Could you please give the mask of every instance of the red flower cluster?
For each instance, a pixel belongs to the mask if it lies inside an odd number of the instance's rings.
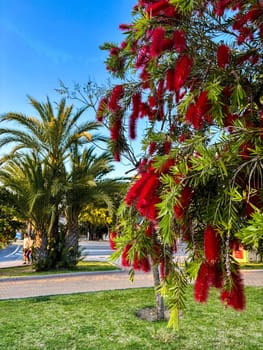
[[[141,270],[145,272],[149,272],[151,269],[151,267],[149,259],[147,255],[143,256],[144,257],[139,258],[139,255],[136,251],[134,259],[133,266],[135,270]]]
[[[221,301],[228,306],[232,307],[236,310],[240,310],[240,311],[245,309],[246,300],[245,299],[244,287],[242,278],[239,270],[236,271],[231,273],[231,278],[233,282],[233,285],[229,288],[231,289],[224,289],[221,294]]]
[[[121,263],[123,267],[128,267],[130,266],[130,262],[128,256],[129,251],[132,247],[132,245],[131,244],[127,244],[124,249],[122,253],[121,259]]]
[[[123,85],[117,85],[113,88],[108,104],[108,106],[111,111],[114,112],[118,111],[121,107],[119,103],[124,94],[124,90]]]
[[[160,182],[158,175],[154,171],[154,169],[150,166],[146,172],[140,175],[140,178],[132,185],[127,194],[125,200],[127,205],[136,204],[137,209],[142,216],[147,217],[151,221],[156,221],[157,217],[157,210],[155,206],[160,200],[158,193]]]
[[[189,207],[193,194],[193,190],[189,187],[187,186],[182,189],[180,198],[178,200],[177,204],[175,204],[174,209],[174,213],[175,217],[177,220],[181,220],[184,216],[185,214],[185,210]]]
[[[183,30],[176,30],[173,35],[174,47],[177,52],[180,53],[184,52],[187,48],[186,39],[185,34]]]
[[[207,225],[207,226],[204,231],[204,249],[205,257],[207,262],[212,264],[220,261],[220,237],[217,229],[210,225]]]
[[[187,110],[185,119],[187,124],[192,124],[195,129],[197,130],[201,129],[205,121],[207,122],[211,122],[210,116],[209,112],[211,108],[211,104],[209,100],[208,99],[208,94],[205,90],[201,92],[196,101],[196,103],[191,103],[188,108]]]
[[[225,68],[230,62],[230,49],[227,45],[223,44],[219,46],[217,50],[217,61],[220,68]]]
[[[111,232],[110,232],[109,236],[110,246],[112,250],[115,250],[116,248],[115,238],[117,237],[117,233],[113,231]]]
[[[129,134],[131,139],[135,139],[136,137],[136,122],[138,118],[140,113],[141,99],[141,93],[135,93],[132,97],[132,113],[129,120]]]
[[[191,71],[193,63],[193,59],[191,58],[186,54],[180,56],[176,62],[174,70],[173,68],[169,68],[166,75],[166,86],[167,90],[172,91],[179,92],[179,91],[184,85]]]
[[[151,1],[151,2],[146,8],[146,12],[147,12],[149,17],[161,16],[166,17],[174,17],[178,15],[175,6],[170,5],[169,0],[160,0],[156,2]],[[144,5],[147,5],[147,2],[143,1],[141,2],[146,4]]]
[[[203,262],[200,267],[194,288],[194,292],[195,300],[199,302],[207,302],[210,287],[221,288],[222,288],[223,282],[223,275],[221,270],[220,269],[220,265],[216,264],[210,264],[206,262]]]

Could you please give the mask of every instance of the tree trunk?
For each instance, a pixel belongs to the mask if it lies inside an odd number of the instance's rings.
[[[62,246],[59,231],[59,213],[57,209],[56,210],[54,214],[54,218],[52,224],[51,230],[50,231],[49,240],[48,245],[49,243],[49,256],[50,260],[51,268],[56,268],[60,266],[61,260],[61,254]]]
[[[164,320],[165,318],[164,302],[163,298],[159,292],[158,293],[158,289],[160,285],[160,280],[159,269],[157,264],[154,264],[152,267],[154,283],[155,293],[156,306],[157,318],[159,320]]]
[[[68,263],[70,265],[76,265],[78,261],[79,255],[79,228],[78,221],[79,220],[76,219],[69,221],[67,226],[68,226],[65,238],[65,251],[66,255],[65,259]]]
[[[45,231],[46,230],[42,230],[38,229],[35,232],[35,237],[33,245],[33,250],[32,254],[33,258],[33,263],[37,271],[38,270],[45,270],[49,268],[49,263],[47,247],[48,243],[47,235]]]

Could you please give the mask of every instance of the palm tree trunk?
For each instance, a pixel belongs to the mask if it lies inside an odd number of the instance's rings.
[[[47,247],[48,243],[47,235],[45,231],[46,230],[37,229],[35,232],[35,237],[33,245],[33,253],[32,251],[33,259],[33,263],[37,271],[38,270],[45,270],[49,268],[49,263]]]
[[[78,221],[77,219],[73,219],[68,222],[66,235],[65,238],[65,246],[66,260],[68,261],[69,265],[76,265],[78,261],[79,255],[79,226]]]

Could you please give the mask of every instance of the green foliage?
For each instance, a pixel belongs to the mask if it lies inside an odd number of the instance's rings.
[[[185,309],[186,297],[186,290],[188,283],[187,277],[183,270],[179,269],[176,265],[171,274],[166,278],[165,283],[162,284],[160,288],[160,292],[164,297],[168,305],[170,312],[170,316],[168,324],[168,328],[172,328],[177,331],[179,327],[179,316],[180,312]]]
[[[237,231],[237,236],[241,241],[244,246],[251,249],[255,249],[261,257],[262,260],[263,254],[263,214],[259,209],[255,208],[255,210],[253,214],[252,215],[251,219],[248,220],[248,224],[247,225],[242,227],[242,228],[238,233]]]

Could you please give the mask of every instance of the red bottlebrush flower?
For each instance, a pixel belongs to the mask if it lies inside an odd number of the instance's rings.
[[[157,175],[153,173],[151,173],[147,180],[148,181],[144,181],[144,185],[141,191],[138,201],[137,206],[138,204],[138,209],[141,205],[144,206],[146,205],[142,203],[146,203],[147,206],[148,204],[149,199],[154,197],[155,195],[155,193],[158,188],[160,184],[160,181]]]
[[[175,91],[179,91],[182,88],[186,81],[191,71],[193,63],[193,59],[188,56],[186,54],[180,57],[179,57],[176,63],[174,75],[174,85]]]
[[[176,13],[175,8],[176,7],[170,6],[170,5],[168,0],[161,0],[155,3],[150,3],[146,10],[149,16],[166,15],[170,14],[169,15],[171,16],[175,14]]]
[[[209,267],[209,281],[211,286],[216,288],[219,289],[223,287],[223,273],[220,264],[210,264]]]
[[[187,138],[187,134],[186,133],[182,133],[178,138],[178,140],[180,143],[184,142]]]
[[[149,106],[152,107],[156,107],[157,105],[157,100],[155,96],[149,96],[148,98]]]
[[[174,90],[174,69],[168,69],[166,75],[166,86],[167,90],[172,91]]]
[[[220,0],[215,3],[215,11],[217,15],[217,16],[221,17],[224,13],[225,10],[230,6],[233,1],[231,0]]]
[[[189,242],[191,239],[191,232],[190,227],[183,224],[184,225],[181,225],[182,240],[186,242]]]
[[[134,260],[133,262],[133,266],[135,270],[140,270],[141,268],[141,260],[140,262],[138,252],[135,252]]]
[[[152,119],[153,113],[153,111],[147,103],[143,102],[142,102],[140,106],[140,117],[143,118],[144,116],[148,116],[149,119]]]
[[[117,249],[116,248],[115,238],[117,237],[117,233],[115,232],[110,232],[109,238],[110,244],[111,249],[113,250]]]
[[[143,69],[139,76],[142,82],[142,88],[144,89],[148,89],[150,86],[150,75],[147,71],[146,69]]]
[[[149,145],[149,152],[148,150],[149,155],[153,155],[154,151],[155,152],[157,144],[156,146],[156,142],[151,141]]]
[[[223,122],[224,122],[224,125],[230,133],[233,131],[233,125],[235,120],[238,119],[238,115],[234,114],[230,114],[230,112],[225,118]]]
[[[232,272],[231,275],[232,280],[233,284],[230,289],[223,290],[221,294],[221,301],[226,305],[232,307],[236,310],[240,311],[245,309],[246,300],[245,299],[244,287],[242,278],[239,270],[237,270],[236,273]]]
[[[198,272],[197,278],[195,282],[194,288],[194,292],[195,300],[198,302],[203,303],[201,302],[206,302],[208,298],[210,284],[209,286],[209,265],[206,263],[202,263]]]
[[[144,66],[148,60],[149,56],[149,47],[145,45],[145,46],[142,47],[139,52],[138,55],[135,65],[136,68],[140,68]]]
[[[129,267],[130,265],[130,263],[128,259],[128,255],[129,251],[132,247],[132,245],[131,244],[127,244],[124,249],[122,253],[121,259],[121,263],[123,267]]]
[[[196,104],[196,113],[201,114],[199,115],[203,115],[205,114],[210,110],[211,106],[211,105],[208,99],[208,93],[205,89],[204,91],[202,91],[197,99]]]
[[[256,195],[250,196],[249,201],[247,201],[246,206],[245,213],[246,211],[246,216],[249,217],[253,214],[255,210],[254,207],[261,208],[262,206],[261,200],[259,195],[258,193],[254,194]]]
[[[152,237],[154,232],[154,226],[151,222],[147,227],[145,233],[147,237]]]
[[[120,158],[121,160],[120,155],[120,154],[119,150],[115,149],[114,152],[113,156],[115,161],[118,162],[120,162]]]
[[[104,114],[106,111],[108,103],[108,98],[106,97],[102,97],[100,101],[98,107],[96,115],[96,118],[98,122],[102,122],[104,118],[105,115]]]
[[[176,30],[174,33],[173,37],[174,45],[175,50],[179,53],[180,53],[184,52],[187,48],[185,34],[183,30]]]
[[[251,8],[246,15],[247,19],[252,22],[258,19],[263,13],[262,9],[260,7],[256,7],[256,6],[252,8]],[[263,3],[261,3],[261,7],[263,4]]]
[[[160,198],[158,196],[154,196],[150,201],[150,203],[145,212],[144,216],[146,216],[147,217],[149,221],[156,223],[157,222],[158,212],[156,205],[156,204],[160,203]]]
[[[225,68],[230,62],[230,49],[227,45],[223,44],[219,46],[217,50],[217,62],[220,68]]]
[[[218,262],[220,258],[220,237],[218,232],[215,228],[208,224],[204,231],[204,251],[207,262],[212,263]]]
[[[195,113],[195,104],[193,103],[191,103],[188,107],[185,118],[185,122],[188,124],[191,124],[193,121]]]
[[[182,206],[182,207],[187,208],[189,205],[191,201],[193,194],[193,189],[188,186],[187,186],[183,188],[181,194],[180,202]]]
[[[152,42],[151,46],[150,55],[153,57],[157,57],[162,53],[163,49],[163,42],[165,34],[165,29],[161,27],[158,27],[153,30],[152,38]]]
[[[130,139],[134,140],[136,137],[136,120],[137,122],[136,116],[135,118],[133,114],[132,114],[129,120],[129,135]]]
[[[118,111],[120,108],[119,102],[122,97],[123,97],[124,91],[123,85],[116,85],[113,89],[109,100],[108,107],[114,112]]]
[[[193,126],[196,130],[199,130],[202,126],[206,116],[209,111],[211,107],[211,105],[208,99],[208,95],[207,91],[202,91],[197,99],[195,107],[194,112],[191,117]]]
[[[148,256],[146,256],[142,258],[140,262],[141,263],[141,267],[142,271],[147,272],[151,271],[151,267],[150,262]]]
[[[162,52],[166,50],[169,50],[173,48],[173,40],[171,39],[164,38],[162,42]]]
[[[111,56],[115,56],[116,55],[117,56],[120,52],[120,48],[116,47],[112,47],[110,50],[110,54]]]
[[[171,149],[171,142],[167,140],[164,142],[164,154],[169,154],[169,153]]]
[[[117,141],[119,138],[121,130],[122,124],[122,120],[120,118],[116,118],[113,122],[113,124],[110,128],[110,133],[112,142],[113,141]]]
[[[181,220],[183,217],[185,212],[183,206],[182,208],[181,203],[180,205],[179,203],[175,205],[174,208],[174,214],[176,219]]]
[[[139,92],[137,93],[135,93],[132,97],[132,113],[136,119],[139,116],[141,100],[141,93]]]
[[[131,27],[133,27],[129,24],[120,24],[119,27],[120,30],[127,31],[131,30]]]
[[[126,204],[129,206],[133,204],[137,199],[139,196],[144,185],[148,180],[151,176],[151,174],[149,173],[144,173],[131,187],[127,193],[125,199]]]

